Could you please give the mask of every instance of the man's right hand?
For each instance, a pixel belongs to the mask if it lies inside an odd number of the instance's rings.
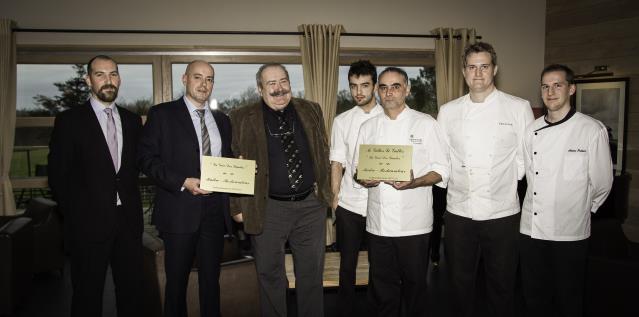
[[[242,223],[243,222],[243,218],[242,213],[238,213],[238,214],[232,216],[233,220],[239,223]]]
[[[183,187],[187,190],[193,195],[199,195],[208,194],[212,192],[204,190],[199,187],[201,181],[197,178],[186,178],[184,182]]]

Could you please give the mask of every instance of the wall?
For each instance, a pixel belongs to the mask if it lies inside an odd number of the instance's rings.
[[[2,9],[0,17],[14,19],[21,28],[187,30],[287,31],[296,31],[299,24],[343,24],[347,32],[426,34],[433,28],[442,26],[459,27],[475,27],[484,40],[493,44],[498,52],[500,68],[498,82],[501,89],[529,100],[534,105],[539,106],[537,74],[543,68],[544,46],[545,2],[540,0],[498,0],[472,1],[450,0],[446,1],[424,0],[359,0],[355,1],[333,0],[316,1],[302,0],[247,1],[186,0],[180,1],[152,0],[126,1],[120,0],[104,1],[68,0],[57,1],[31,0],[0,0]],[[299,43],[297,36],[185,36],[98,35],[49,34],[18,33],[18,44],[49,44],[58,45],[81,44],[218,46],[242,46],[297,47]],[[432,49],[434,45],[431,39],[409,39],[362,37],[342,37],[342,47],[363,48],[367,47],[382,48]]]
[[[631,182],[629,215],[624,228],[628,236],[635,241],[639,241],[639,27],[639,2],[631,0],[616,1],[606,0],[548,0],[547,5],[546,36],[545,64],[564,63],[573,68],[578,75],[592,71],[595,65],[609,65],[609,70],[617,76],[630,78],[629,106],[627,119],[627,147],[626,168],[634,176]]]

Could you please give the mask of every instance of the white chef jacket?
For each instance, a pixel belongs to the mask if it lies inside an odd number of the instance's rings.
[[[437,122],[429,115],[413,110],[407,106],[393,121],[384,112],[364,122],[360,130],[353,165],[357,166],[360,144],[413,145],[412,167],[415,178],[421,177],[431,171],[437,172],[445,182],[448,178],[450,166],[445,140],[442,132]],[[401,190],[396,190],[391,186],[381,182],[378,186],[369,188],[368,199],[368,212],[366,230],[371,233],[380,236],[393,237],[408,236],[428,233],[432,231],[433,216],[432,205],[432,190],[430,186]]]
[[[360,106],[355,106],[349,110],[335,117],[332,127],[331,146],[329,160],[339,162],[345,168],[340,187],[338,205],[350,211],[366,217],[367,199],[368,193],[367,189],[356,184],[353,179],[354,171],[352,163],[352,159],[354,155],[359,129],[362,123],[383,111],[382,107],[377,103],[367,114]]]
[[[529,102],[525,100],[505,93],[495,89],[482,103],[473,103],[468,94],[450,102],[442,106],[439,112],[438,121],[444,132],[450,149],[451,173],[448,184],[447,210],[454,214],[475,220],[487,220],[500,218],[516,214],[520,211],[517,193],[517,180],[523,178],[525,172],[522,151],[522,140],[526,126],[535,119],[534,118]]]
[[[613,170],[609,146],[607,129],[601,122],[581,113],[571,111],[562,121],[549,124],[542,117],[537,119],[527,128],[524,140],[524,153],[528,186],[523,206],[520,229],[521,233],[536,239],[559,241],[575,241],[590,237],[591,212],[596,212],[609,194],[613,179]]]

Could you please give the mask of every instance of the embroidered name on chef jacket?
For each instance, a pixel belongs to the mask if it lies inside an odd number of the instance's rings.
[[[411,134],[409,138],[409,141],[413,144],[423,144],[423,139],[421,138],[415,138],[413,134]]]

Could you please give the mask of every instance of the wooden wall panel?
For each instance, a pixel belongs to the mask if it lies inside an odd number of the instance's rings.
[[[547,0],[547,11],[546,22],[547,30],[557,30],[571,28],[578,26],[617,20],[630,17],[635,17],[639,15],[639,1],[633,0]]]
[[[633,0],[546,0],[546,33],[545,64],[560,63],[568,65],[578,74],[584,74],[593,70],[595,65],[608,65],[608,72],[614,72],[614,77],[630,77],[629,101],[627,121],[628,132],[626,142],[626,170],[633,175],[629,202],[630,206],[628,222],[639,229],[639,36],[639,1]]]

